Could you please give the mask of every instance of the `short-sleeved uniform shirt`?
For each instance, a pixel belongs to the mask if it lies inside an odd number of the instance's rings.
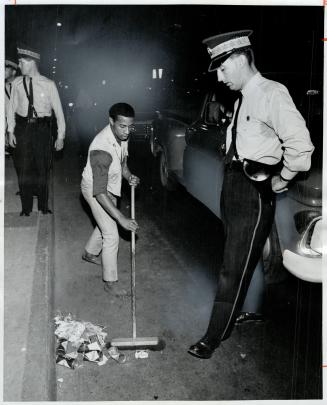
[[[311,156],[314,149],[310,139],[310,135],[303,118],[297,109],[286,87],[280,83],[264,78],[260,73],[256,73],[249,81],[242,90],[243,100],[238,114],[236,145],[240,159],[246,158],[269,164],[277,164],[282,157],[284,166],[281,173],[284,178],[292,179],[298,171],[305,171],[310,168]],[[231,136],[232,121],[227,130],[226,151],[230,146],[232,135]],[[236,101],[234,110],[236,110],[238,101]]]
[[[108,192],[116,196],[121,196],[122,169],[122,164],[124,160],[128,155],[128,141],[122,141],[120,145],[112,132],[110,125],[107,125],[94,139],[89,148],[87,162],[82,174],[82,187],[89,189],[93,196]]]

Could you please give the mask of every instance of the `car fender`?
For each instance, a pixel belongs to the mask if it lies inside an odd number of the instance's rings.
[[[183,156],[186,145],[185,138],[186,124],[176,119],[172,118],[163,118],[161,122],[157,122],[154,126],[154,131],[153,135],[158,145],[158,152],[165,153],[168,171],[175,173],[178,177],[182,177],[183,167]]]

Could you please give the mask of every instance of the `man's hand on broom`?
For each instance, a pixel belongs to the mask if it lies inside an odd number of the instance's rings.
[[[140,179],[135,175],[131,174],[128,179],[128,182],[130,186],[134,186],[134,187],[138,186],[139,182],[140,184]]]
[[[119,218],[119,223],[124,229],[129,231],[136,232],[139,226],[138,225],[136,221],[136,220],[128,218],[121,216],[123,217]]]

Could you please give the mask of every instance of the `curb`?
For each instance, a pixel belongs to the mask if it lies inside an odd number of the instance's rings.
[[[35,254],[35,267],[34,271],[31,304],[31,313],[29,321],[29,329],[27,347],[27,354],[25,364],[21,397],[21,401],[56,401],[56,379],[55,356],[54,350],[55,346],[55,340],[53,324],[54,259],[54,214],[50,215],[45,215],[39,214],[38,221],[38,229],[37,244]],[[53,201],[53,183],[51,175],[49,187],[50,195],[49,201]]]

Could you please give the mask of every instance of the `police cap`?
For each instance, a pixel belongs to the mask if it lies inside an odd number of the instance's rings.
[[[40,59],[40,53],[35,49],[29,46],[23,44],[18,46],[17,47],[18,58],[30,58],[39,61]]]
[[[10,67],[16,70],[18,69],[18,64],[15,62],[14,61],[12,58],[9,58],[5,59],[5,67]]]
[[[234,53],[234,52],[244,48],[249,48],[251,45],[249,38],[253,31],[251,30],[241,30],[217,35],[207,38],[202,41],[207,46],[207,50],[211,58],[211,62],[209,66],[208,71],[213,71],[219,68],[220,65]]]

